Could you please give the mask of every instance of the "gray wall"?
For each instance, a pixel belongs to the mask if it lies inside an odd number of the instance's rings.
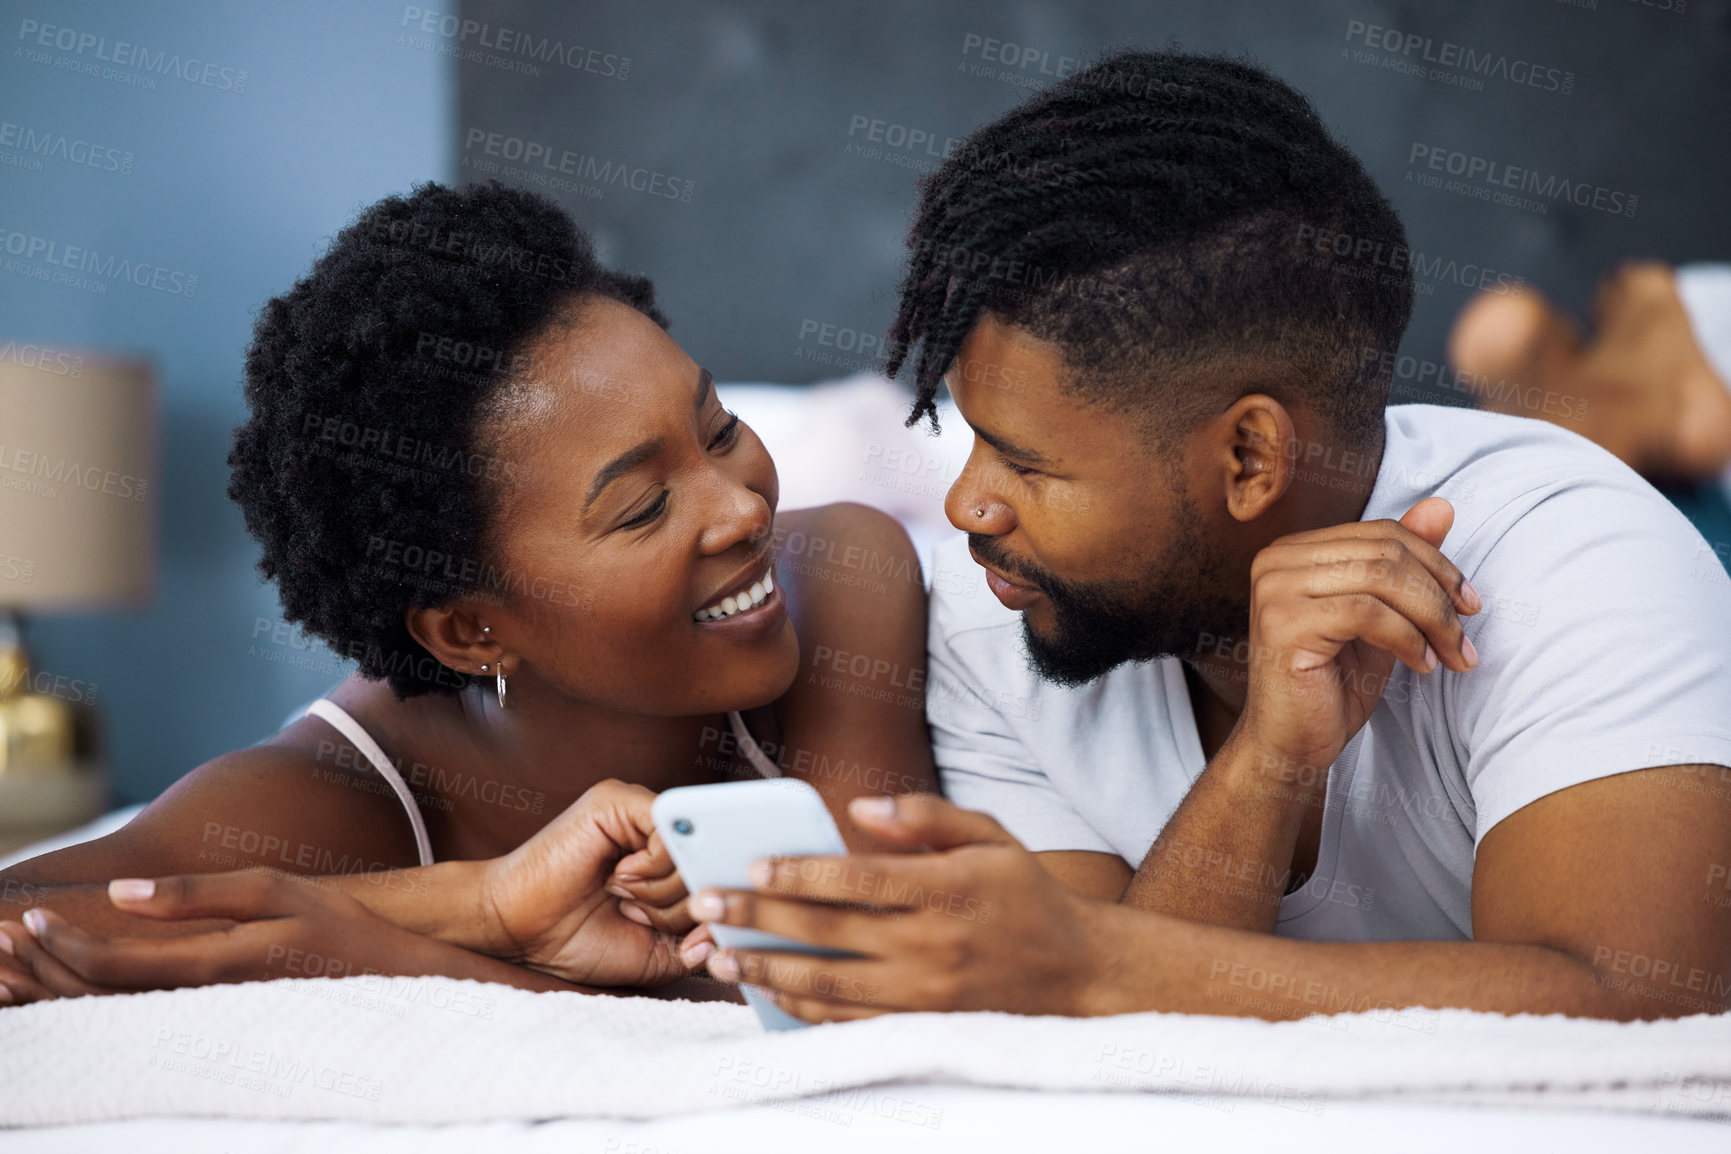
[[[1469,294],[1466,265],[1532,281],[1580,309],[1602,269],[1631,255],[1683,259],[1731,255],[1731,216],[1724,209],[1731,159],[1731,7],[1723,0],[1647,0],[1597,0],[1595,9],[1547,0],[1393,3],[1386,0],[1037,2],[1033,0],[833,0],[822,4],[700,0],[659,3],[591,0],[576,17],[565,0],[469,0],[463,15],[492,26],[556,34],[631,62],[626,80],[560,67],[531,78],[486,66],[459,69],[458,158],[488,161],[486,142],[465,148],[471,129],[657,171],[696,185],[690,204],[607,186],[602,197],[552,190],[594,230],[613,259],[655,276],[683,344],[722,378],[804,382],[839,374],[808,358],[826,324],[879,336],[888,323],[917,172],[892,162],[926,162],[924,147],[864,159],[847,149],[866,140],[856,116],[904,126],[943,143],[1011,107],[1046,67],[1125,43],[1250,54],[1312,97],[1327,122],[1361,157],[1404,216],[1416,251],[1455,264],[1455,276],[1421,277],[1417,310],[1404,351],[1439,363],[1449,320]],[[1633,218],[1557,202],[1545,216],[1406,182],[1414,143],[1440,147],[1639,197]],[[1347,39],[1354,22],[1431,38],[1433,57],[1450,41],[1524,76],[1517,63],[1538,64],[1541,87],[1485,78],[1482,92],[1395,72],[1379,61],[1421,60]],[[973,74],[987,39],[1015,44],[1030,63]]]

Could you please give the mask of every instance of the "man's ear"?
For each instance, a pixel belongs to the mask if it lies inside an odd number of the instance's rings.
[[[1287,409],[1278,401],[1264,394],[1249,394],[1240,398],[1219,420],[1224,435],[1221,456],[1227,510],[1236,521],[1250,522],[1262,515],[1281,499],[1292,483],[1301,452],[1297,452],[1295,423]]]
[[[433,657],[447,667],[464,674],[479,675],[492,672],[502,650],[502,639],[498,637],[497,627],[490,628],[479,607],[465,601],[458,601],[448,605],[431,608],[409,608],[404,615],[407,630]]]

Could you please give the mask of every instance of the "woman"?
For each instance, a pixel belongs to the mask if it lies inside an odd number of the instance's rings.
[[[5,870],[0,996],[15,1003],[56,994],[292,975],[316,952],[321,972],[449,973],[548,988],[662,986],[701,964],[707,945],[677,939],[690,926],[679,881],[647,822],[653,791],[778,771],[811,781],[853,845],[870,842],[845,816],[851,796],[933,788],[922,703],[816,665],[817,651],[868,653],[905,671],[924,668],[924,591],[910,541],[889,517],[857,505],[778,513],[776,469],[755,434],[722,406],[710,376],[667,336],[648,280],[605,270],[572,220],[546,199],[494,183],[457,190],[430,184],[368,208],[290,292],[266,304],[245,366],[250,417],[236,435],[231,486],[289,618],[358,663],[358,672],[271,740],[199,766],[118,832]],[[869,591],[832,569],[844,564],[902,576]]]

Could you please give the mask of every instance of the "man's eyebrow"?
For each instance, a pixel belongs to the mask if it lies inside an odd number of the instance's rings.
[[[610,483],[656,456],[663,449],[663,439],[657,438],[641,443],[617,457],[602,468],[597,474],[589,489],[584,508],[586,513],[600,494]]]
[[[1050,464],[1051,462],[1037,451],[1017,445],[997,435],[970,424],[970,428],[985,442],[1004,455],[1035,464]]]

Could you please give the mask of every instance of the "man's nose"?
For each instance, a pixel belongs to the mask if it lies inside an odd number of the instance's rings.
[[[971,460],[946,494],[945,507],[946,516],[952,525],[963,532],[997,536],[1008,533],[1015,526],[1015,516],[1010,506],[985,486],[977,483],[979,477]]]

